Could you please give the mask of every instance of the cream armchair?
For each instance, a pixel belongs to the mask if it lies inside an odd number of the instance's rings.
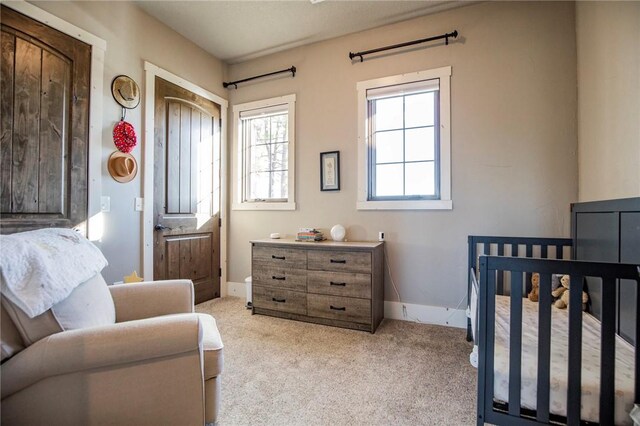
[[[223,345],[213,316],[193,312],[193,285],[189,279],[108,286],[115,306],[116,323],[55,333],[27,345],[13,318],[7,314],[4,299],[1,322],[2,328],[3,362],[1,366],[1,424],[44,424],[83,425],[106,424],[141,425],[199,425],[216,422],[220,397],[220,376],[223,364]],[[5,360],[5,348],[13,345],[15,353]],[[26,348],[15,350],[22,343]]]

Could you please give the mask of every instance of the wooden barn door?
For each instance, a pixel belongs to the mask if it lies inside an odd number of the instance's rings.
[[[91,47],[86,44],[31,19],[2,5],[0,76],[0,105],[1,109],[0,130],[0,233],[10,233],[45,227],[75,227],[86,235],[88,196],[88,138]]]
[[[154,279],[190,279],[194,282],[196,304],[220,296],[220,229],[219,225],[220,211],[220,107],[212,102],[160,78],[156,78],[155,89],[154,212]]]

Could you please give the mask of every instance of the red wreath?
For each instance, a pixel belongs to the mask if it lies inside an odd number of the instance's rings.
[[[113,130],[113,134],[114,142],[119,151],[124,153],[128,153],[133,150],[137,143],[137,139],[133,125],[121,119],[115,126]]]

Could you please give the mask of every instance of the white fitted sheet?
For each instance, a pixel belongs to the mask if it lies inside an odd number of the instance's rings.
[[[600,322],[591,315],[583,312],[582,377],[581,419],[598,423],[599,413],[600,365]],[[561,310],[552,306],[552,325],[550,378],[550,413],[566,416],[567,410],[566,404],[568,360],[568,309]],[[521,407],[536,410],[537,395],[538,304],[523,298],[522,364]],[[494,361],[494,396],[497,401],[507,402],[509,390],[509,332],[510,298],[506,296],[496,296],[495,356]],[[628,343],[616,335],[615,394],[615,424],[627,425],[632,423],[628,413],[633,409],[634,388],[633,370],[634,364],[634,348]]]

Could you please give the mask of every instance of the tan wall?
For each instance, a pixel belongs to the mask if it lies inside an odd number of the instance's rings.
[[[597,200],[640,196],[640,2],[576,2],[576,13],[578,84],[579,197],[581,201]]]
[[[113,180],[107,172],[106,163],[109,156],[115,149],[112,136],[113,125],[120,119],[121,109],[113,99],[110,90],[111,82],[116,75],[125,74],[133,78],[139,85],[144,95],[144,60],[148,61],[225,98],[227,94],[221,85],[226,67],[223,63],[130,3],[120,2],[45,2],[31,2],[42,9],[105,40],[107,44],[105,56],[103,97],[102,162],[102,194],[111,197],[111,212],[104,214],[104,236],[99,244],[110,264],[103,272],[107,282],[119,281],[133,270],[141,271],[142,259],[141,227],[142,213],[134,211],[134,198],[142,195],[142,155],[143,117],[142,113],[144,98],[138,108],[127,112],[126,120],[134,125],[138,138],[138,145],[132,153],[137,158],[140,169],[137,177],[130,183],[122,184]]]
[[[327,229],[339,222],[346,227],[349,240],[376,240],[378,231],[385,231],[392,275],[404,301],[418,304],[454,307],[466,296],[466,237],[470,234],[487,234],[533,236],[567,236],[569,231],[569,203],[577,200],[576,71],[574,3],[549,3],[492,2],[483,3],[302,47],[229,67],[230,80],[295,66],[299,69],[295,78],[286,77],[244,85],[230,92],[231,105],[293,93],[297,94],[296,139],[296,212],[263,212],[231,211],[229,241],[229,281],[241,282],[250,272],[250,239],[265,238],[272,232],[293,235],[299,227],[313,226]],[[452,211],[356,211],[357,109],[356,82],[368,79],[440,67],[452,65]],[[449,46],[421,47],[351,64],[347,53],[449,32],[456,28],[462,36]],[[319,188],[319,152],[340,150],[342,187],[340,192],[321,192]],[[387,276],[386,300],[397,300]]]

